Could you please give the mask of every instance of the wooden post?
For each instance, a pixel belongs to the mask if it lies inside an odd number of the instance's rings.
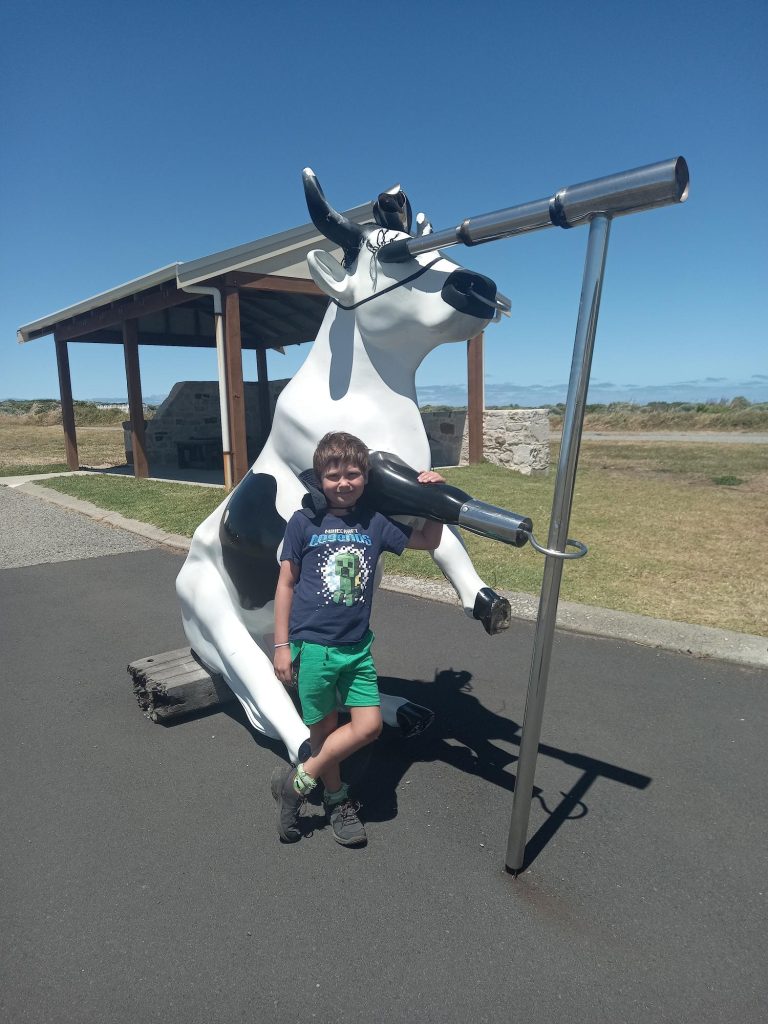
[[[65,439],[66,461],[70,470],[79,470],[79,458],[76,434],[75,419],[71,385],[71,381],[67,342],[55,336],[55,344],[58,372],[62,413],[62,420]]]
[[[138,331],[136,319],[130,319],[122,322],[123,340],[131,430],[134,474],[138,478],[148,478],[149,472],[145,439],[145,425],[138,350]]]
[[[271,430],[272,420],[267,359],[266,349],[256,348],[256,355],[258,379],[259,411],[260,424],[263,439],[265,442]]]
[[[484,403],[484,373],[483,332],[467,341],[468,410],[467,411],[468,433],[468,460],[470,464],[482,463],[483,455]]]
[[[237,484],[248,472],[247,440],[246,435],[240,316],[239,293],[238,288],[225,288],[224,292],[225,296],[225,335],[227,402],[229,413],[230,439],[232,456],[233,476],[233,485]]]

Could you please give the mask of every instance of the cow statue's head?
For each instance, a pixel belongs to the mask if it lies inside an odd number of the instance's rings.
[[[357,327],[367,347],[380,348],[406,347],[418,363],[432,349],[443,342],[460,341],[476,335],[495,317],[500,307],[495,283],[487,277],[461,268],[436,250],[396,263],[379,261],[377,253],[387,242],[410,238],[410,204],[399,188],[381,194],[373,207],[378,226],[361,226],[345,218],[329,205],[313,172],[308,168],[303,171],[304,187],[311,219],[320,232],[344,250],[343,263],[324,250],[313,250],[307,257],[312,278],[321,290],[343,310],[353,311]]]

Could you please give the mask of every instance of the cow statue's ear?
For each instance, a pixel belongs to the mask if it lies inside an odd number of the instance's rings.
[[[312,278],[319,288],[330,297],[339,300],[346,296],[350,283],[350,278],[345,268],[329,253],[323,250],[313,250],[307,254],[307,261]]]

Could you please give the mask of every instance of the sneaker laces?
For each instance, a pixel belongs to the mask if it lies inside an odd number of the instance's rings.
[[[339,806],[342,822],[347,823],[353,818],[357,818],[357,811],[362,807],[361,802],[348,799]]]

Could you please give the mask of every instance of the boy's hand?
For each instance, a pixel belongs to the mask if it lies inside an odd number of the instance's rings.
[[[275,674],[280,681],[286,686],[292,685],[292,665],[291,650],[289,646],[277,648],[274,653],[274,659],[273,661]]]
[[[421,528],[412,530],[407,546],[412,549],[434,551],[439,545],[442,537],[443,523],[431,520],[426,520]],[[433,470],[425,470],[418,474],[417,481],[424,485],[442,484],[447,483],[442,475]]]

